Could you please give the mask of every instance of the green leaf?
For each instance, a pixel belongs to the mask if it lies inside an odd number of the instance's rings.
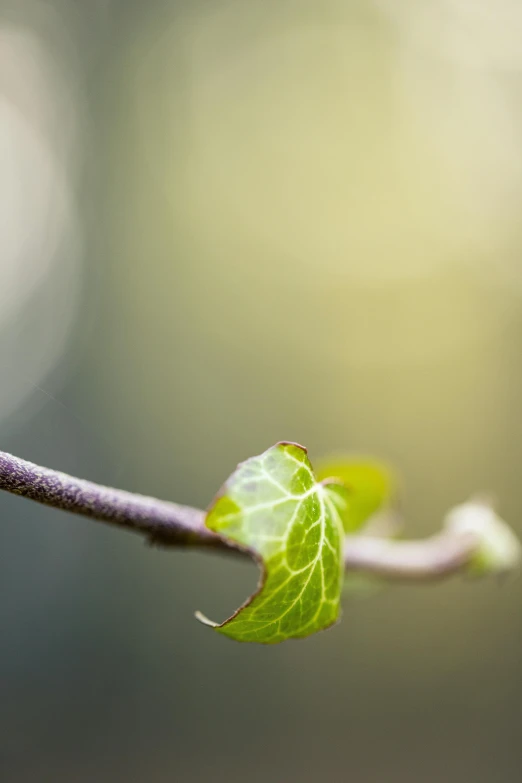
[[[396,491],[396,480],[390,468],[384,464],[371,459],[339,456],[323,459],[318,465],[317,474],[319,481],[334,478],[342,482],[350,491],[350,502],[346,507],[342,517],[344,529],[347,534],[355,532],[361,528],[370,517],[390,503],[393,499]]]
[[[291,638],[302,638],[331,625],[338,620],[343,579],[342,546],[343,532],[341,518],[348,502],[348,491],[338,483],[328,484],[317,482],[305,449],[297,444],[280,443],[260,455],[241,463],[226,483],[207,516],[206,525],[216,533],[250,551],[261,564],[263,573],[259,590],[231,617],[219,626],[198,613],[199,619],[215,627],[218,632],[237,640],[247,642],[276,643]]]

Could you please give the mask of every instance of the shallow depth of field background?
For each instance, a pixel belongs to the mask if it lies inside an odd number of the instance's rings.
[[[410,535],[422,536],[436,530],[446,509],[479,489],[496,493],[501,513],[522,534],[522,13],[516,0],[298,0],[47,0],[0,0],[0,448],[76,475],[203,507],[238,462],[284,438],[307,444],[312,458],[339,448],[389,459],[401,474]],[[151,550],[129,535],[3,494],[0,498],[0,775],[6,783],[128,782],[309,783],[342,779],[356,783],[514,783],[522,778],[522,579],[471,583],[459,579],[433,587],[396,587],[365,601],[346,600],[342,625],[306,641],[269,648],[236,645],[195,622],[194,609],[221,620],[244,600],[257,581],[256,567],[202,554]]]

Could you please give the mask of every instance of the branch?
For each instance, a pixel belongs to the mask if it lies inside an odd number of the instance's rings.
[[[480,537],[474,533],[451,533],[445,532],[421,541],[396,541],[367,536],[351,536],[345,538],[344,555],[345,568],[364,572],[390,580],[425,581],[435,581],[449,576],[462,570],[467,566],[481,544]]]
[[[61,472],[42,467],[0,451],[0,489],[22,496],[43,504],[68,511],[133,531],[144,534],[150,543],[168,546],[190,546],[228,549],[227,545],[204,526],[205,513],[197,509],[99,485],[85,480],[75,478]]]
[[[92,518],[112,525],[143,534],[149,543],[166,547],[198,547],[246,555],[230,543],[220,538],[205,527],[205,511],[103,486],[42,467],[0,451],[0,489],[54,507]],[[466,531],[447,531],[424,541],[393,541],[371,536],[350,536],[345,538],[344,561],[347,569],[360,571],[391,579],[426,580],[442,578],[463,570],[477,552],[482,540],[476,532]]]

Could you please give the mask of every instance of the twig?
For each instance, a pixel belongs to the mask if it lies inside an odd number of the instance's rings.
[[[113,525],[144,534],[150,542],[172,546],[193,546],[227,548],[226,544],[204,526],[205,513],[200,510],[100,485],[40,466],[0,451],[0,489],[25,497],[43,504],[92,518]]]
[[[345,539],[344,554],[345,568],[369,573],[389,580],[434,581],[444,578],[459,571],[468,564],[480,544],[480,540],[475,533],[453,533],[445,532],[420,541],[395,541],[366,536],[352,536]]]
[[[143,534],[150,543],[166,547],[196,547],[245,554],[207,529],[204,524],[205,511],[103,486],[37,465],[0,451],[0,489],[54,507],[92,518],[112,525]],[[422,581],[446,577],[462,570],[476,551],[479,541],[475,534],[446,532],[422,541],[392,541],[371,536],[357,535],[346,537],[344,547],[344,561],[347,569],[370,573],[384,578]]]

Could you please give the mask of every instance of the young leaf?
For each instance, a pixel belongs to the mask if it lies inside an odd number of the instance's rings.
[[[505,573],[517,567],[522,559],[522,546],[514,531],[501,519],[487,500],[477,498],[455,507],[447,515],[444,522],[445,528],[454,534],[472,534],[476,536],[479,542],[477,550],[468,565],[468,571],[475,575],[499,573]]]
[[[320,480],[334,478],[342,482],[350,491],[350,502],[343,515],[343,524],[345,533],[349,534],[357,531],[367,522],[369,518],[389,504],[393,500],[396,493],[396,480],[389,467],[384,464],[371,459],[352,457],[339,455],[322,460],[317,467],[317,475]]]
[[[229,619],[218,625],[198,614],[199,619],[214,627],[219,632],[239,641],[249,642],[276,643],[287,639],[304,637],[332,625],[338,619],[343,578],[342,551],[343,531],[341,517],[348,502],[348,491],[338,483],[325,484],[316,482],[306,449],[296,444],[280,443],[260,455],[241,463],[226,483],[207,516],[206,524],[211,530],[251,551],[262,566],[263,574],[258,591]]]

